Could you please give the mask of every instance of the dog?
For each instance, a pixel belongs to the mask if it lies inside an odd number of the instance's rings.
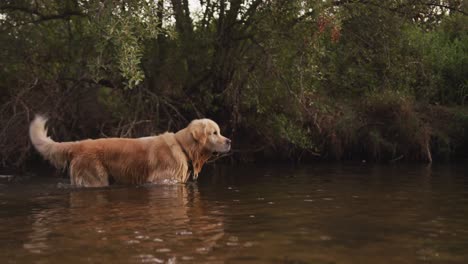
[[[198,175],[206,161],[215,153],[228,153],[231,148],[231,140],[221,135],[219,126],[213,121],[209,119],[195,119],[185,128],[175,133],[167,132],[160,135],[137,138],[110,138],[90,139],[72,142],[56,142],[47,136],[47,131],[45,127],[47,119],[40,115],[36,115],[30,126],[29,132],[31,141],[35,148],[44,158],[52,163],[56,168],[61,169],[69,168],[71,184],[80,187],[99,187],[108,186],[111,181],[120,184],[171,183],[186,183],[190,176],[189,166],[191,162],[194,180],[198,179]]]

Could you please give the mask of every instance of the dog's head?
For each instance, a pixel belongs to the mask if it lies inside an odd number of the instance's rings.
[[[198,143],[203,150],[208,151],[212,153],[225,153],[230,151],[231,147],[231,140],[221,135],[219,126],[213,121],[209,119],[198,119],[191,122],[188,127],[188,130],[193,139]]]

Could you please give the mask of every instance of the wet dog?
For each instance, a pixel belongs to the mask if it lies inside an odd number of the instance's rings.
[[[193,177],[196,179],[204,164],[214,153],[225,153],[230,151],[232,141],[221,135],[219,126],[213,121],[209,119],[200,119],[194,120],[185,128],[175,133],[167,132],[161,135],[138,138],[111,138],[91,139],[72,142],[56,142],[47,136],[45,125],[48,120],[38,114],[30,125],[30,137],[34,146],[40,154],[58,168],[69,168],[71,184],[84,187],[97,187],[108,186],[111,178],[117,183],[124,184],[136,184],[165,182],[184,183],[190,178],[189,166],[191,162],[193,169]]]

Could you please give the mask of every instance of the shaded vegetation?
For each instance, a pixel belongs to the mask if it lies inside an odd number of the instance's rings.
[[[190,11],[189,0],[151,1],[137,0],[115,1],[73,0],[5,0],[0,5],[0,146],[0,161],[4,167],[21,167],[35,159],[27,134],[27,127],[35,112],[46,113],[51,119],[53,137],[59,140],[71,140],[109,136],[135,137],[182,128],[193,118],[208,117],[220,123],[226,136],[234,138],[233,160],[248,161],[280,159],[296,160],[325,159],[362,159],[380,161],[414,160],[419,161],[466,159],[468,152],[468,111],[466,107],[468,92],[468,17],[465,3],[460,0],[416,0],[394,1],[362,0],[298,1],[239,0],[199,1],[200,9]]]

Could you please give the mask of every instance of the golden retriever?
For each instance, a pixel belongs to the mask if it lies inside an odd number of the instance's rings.
[[[68,166],[72,185],[87,187],[97,187],[108,186],[111,179],[120,184],[167,183],[184,183],[190,178],[189,166],[191,162],[193,169],[193,178],[196,179],[204,164],[214,153],[225,153],[230,151],[231,140],[221,135],[219,126],[213,121],[209,119],[200,119],[194,120],[185,128],[175,133],[167,132],[161,135],[138,138],[111,138],[91,139],[72,142],[55,142],[48,136],[45,126],[47,119],[37,114],[30,126],[29,132],[32,143],[39,153],[56,167],[64,169]]]

